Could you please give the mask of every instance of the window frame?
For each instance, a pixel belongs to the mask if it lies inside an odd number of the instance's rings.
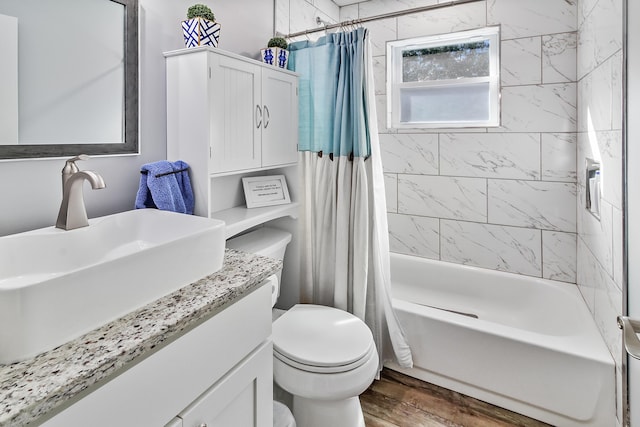
[[[495,127],[500,126],[500,25],[484,27],[477,29],[446,34],[427,36],[387,42],[387,79],[386,83],[387,105],[387,128],[394,129],[436,128]],[[429,121],[415,122],[401,122],[401,100],[400,91],[404,88],[430,88],[460,86],[489,82],[489,118],[485,120]],[[458,43],[469,43],[489,39],[489,77],[475,77],[417,82],[402,82],[402,52],[408,48],[415,49],[422,49],[443,46]]]

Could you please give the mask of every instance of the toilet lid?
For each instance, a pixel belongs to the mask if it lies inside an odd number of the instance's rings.
[[[367,363],[372,358],[377,359],[378,355],[377,356],[375,345],[372,344],[369,350],[363,358],[347,364],[328,366],[318,366],[301,363],[287,357],[274,348],[273,354],[276,359],[278,359],[287,365],[302,371],[314,373],[333,373],[331,374],[348,372],[354,370]]]
[[[375,346],[371,332],[364,322],[355,316],[345,311],[329,307],[307,304],[298,304],[289,310],[273,323],[273,339],[275,355],[286,363],[286,359],[292,360],[297,368],[303,366],[308,370],[317,371],[312,367],[327,368],[319,371],[342,372],[353,369],[366,361],[365,357],[375,350]]]

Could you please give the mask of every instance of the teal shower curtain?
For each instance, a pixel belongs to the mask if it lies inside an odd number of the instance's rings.
[[[300,73],[299,90],[300,109],[299,126],[299,150],[346,156],[350,155],[366,157],[370,154],[370,142],[366,120],[364,98],[364,40],[366,31],[363,27],[352,32],[330,34],[314,42],[307,41],[294,43],[290,46],[289,68]]]
[[[385,360],[393,360],[403,367],[412,367],[411,352],[391,305],[388,231],[384,183],[378,135],[368,30],[361,28],[350,32],[329,34],[315,42],[307,41],[290,44],[289,68],[299,73],[299,142],[302,194],[301,226],[302,230],[301,302],[333,306],[351,312],[366,322],[372,331],[380,357],[380,370]]]

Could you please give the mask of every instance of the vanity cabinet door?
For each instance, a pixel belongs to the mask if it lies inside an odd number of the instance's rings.
[[[211,91],[209,95],[211,136],[210,142],[211,150],[211,173],[217,173],[240,170],[260,168],[262,156],[261,136],[264,117],[263,106],[261,99],[261,67],[256,64],[238,60],[226,56],[210,53],[210,62],[211,72],[209,77],[211,81]]]
[[[272,352],[272,342],[268,341],[238,365],[228,374],[206,391],[179,415],[182,420],[182,427],[198,427],[206,425],[208,427],[263,427],[272,426],[273,418],[272,393],[272,373],[273,369]]]
[[[263,129],[262,134],[262,166],[267,167],[297,163],[298,119],[298,80],[296,76],[279,71],[276,69],[262,68]]]

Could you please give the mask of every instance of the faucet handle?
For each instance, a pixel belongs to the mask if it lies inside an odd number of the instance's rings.
[[[85,154],[79,154],[79,155],[67,160],[67,162],[74,162],[80,160],[87,160],[91,157]]]
[[[67,160],[64,167],[62,171],[63,175],[67,174],[72,174],[79,171],[79,169],[76,165],[75,162],[81,160],[87,160],[91,157],[85,154],[81,154],[79,155],[74,157]]]

